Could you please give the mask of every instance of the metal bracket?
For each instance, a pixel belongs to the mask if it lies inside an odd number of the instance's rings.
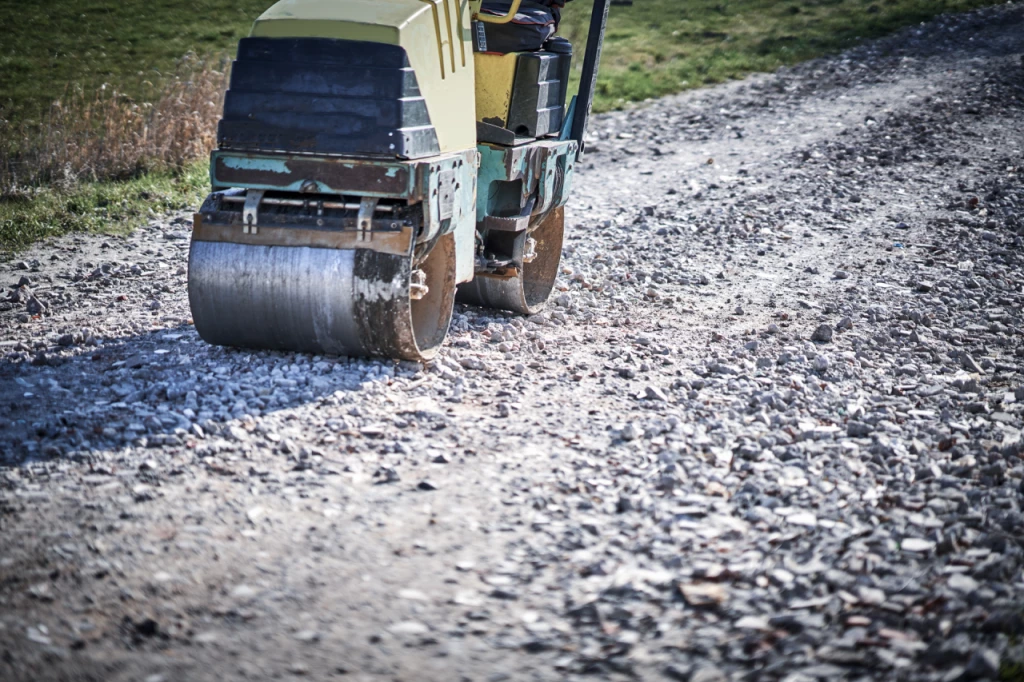
[[[258,234],[258,210],[264,196],[264,190],[253,190],[249,189],[246,195],[243,210],[243,234]]]
[[[523,263],[526,264],[533,262],[536,258],[538,254],[536,253],[537,242],[534,238],[528,237],[524,245],[522,259]]]
[[[376,210],[379,198],[373,197],[362,197],[359,206],[357,218],[357,241],[370,241],[372,238],[372,231],[373,217]]]
[[[473,20],[471,24],[471,29],[473,36],[473,46],[475,52],[487,52],[487,42],[484,22]]]
[[[437,176],[438,190],[439,220],[451,219],[454,215],[456,177],[456,173],[454,169],[439,172]]]
[[[415,300],[420,300],[426,296],[429,290],[426,280],[426,273],[421,269],[417,268],[410,273],[410,299]]]

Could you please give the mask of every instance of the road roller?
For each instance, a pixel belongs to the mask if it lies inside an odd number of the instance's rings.
[[[281,0],[256,19],[249,36],[239,42],[210,165],[212,191],[194,217],[188,268],[188,296],[195,327],[204,341],[224,346],[424,361],[436,354],[446,338],[455,300],[530,315],[542,309],[553,287],[560,263],[566,205],[590,114],[609,0],[594,0],[577,94],[568,100],[574,47],[557,33],[558,11],[564,0]]]

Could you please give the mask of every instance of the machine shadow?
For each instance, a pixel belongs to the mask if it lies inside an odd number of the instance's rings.
[[[335,394],[359,391],[366,382],[415,375],[422,367],[390,360],[225,348],[205,344],[191,325],[184,324],[141,334],[107,339],[98,347],[81,346],[69,357],[54,356],[32,361],[0,360],[0,469],[60,458],[88,461],[93,453],[132,447],[184,446],[188,440],[200,439],[248,415],[254,418],[324,400]]]

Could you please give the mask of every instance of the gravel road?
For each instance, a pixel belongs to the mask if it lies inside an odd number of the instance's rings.
[[[129,237],[71,236],[0,265],[0,647],[0,679],[133,681],[311,679],[496,682],[503,680],[963,680],[1022,674],[1024,622],[1024,444],[1024,165],[1024,5],[1017,3],[937,20],[831,58],[599,117],[572,203],[562,275],[548,311],[530,318],[459,306],[442,356],[428,365],[221,349],[203,344],[190,324],[185,289],[189,215],[162,217]]]

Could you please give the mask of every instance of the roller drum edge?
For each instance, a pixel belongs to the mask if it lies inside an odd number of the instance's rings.
[[[500,278],[478,273],[472,281],[460,285],[458,289],[459,302],[506,310],[527,315],[535,314],[543,309],[554,286],[560,262],[564,232],[564,210],[556,207],[529,234],[536,242],[536,257],[531,263],[525,263],[517,276]]]

